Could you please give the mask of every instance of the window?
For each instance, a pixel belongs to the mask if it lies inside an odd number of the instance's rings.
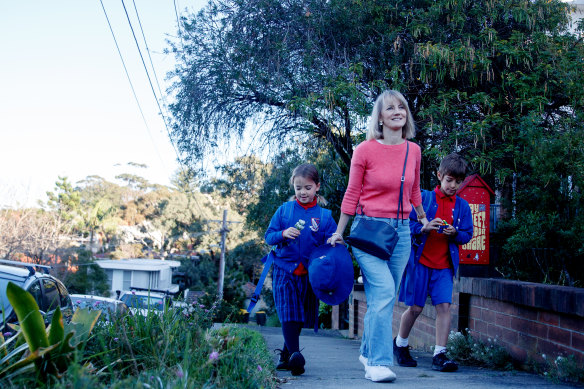
[[[30,287],[28,290],[29,293],[31,293],[40,309],[40,310],[45,311],[46,309],[45,305],[43,301],[41,288],[40,283],[41,282],[35,281]]]
[[[124,270],[123,273],[123,290],[130,290],[132,285],[131,286],[132,277],[132,273],[133,272]]]
[[[154,272],[150,272],[149,283],[149,288],[152,289],[157,289],[159,284],[159,272],[155,271]]]
[[[72,308],[72,306],[70,306],[70,299],[68,291],[64,285],[60,283],[57,283],[58,288],[60,293],[60,304],[61,308],[68,307]]]
[[[55,281],[48,279],[43,279],[43,287],[45,294],[45,301],[47,305],[46,312],[51,311],[56,309],[60,304],[61,297]]]
[[[111,269],[106,269],[106,271],[105,271],[107,276],[108,282],[110,286],[113,285],[113,270]]]

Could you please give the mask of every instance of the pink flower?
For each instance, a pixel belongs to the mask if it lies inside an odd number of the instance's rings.
[[[262,372],[261,371],[263,370],[261,366],[259,364],[257,367],[258,371]]]
[[[212,351],[214,352],[210,353],[209,358],[211,360],[217,360],[219,356],[219,353],[216,351]]]

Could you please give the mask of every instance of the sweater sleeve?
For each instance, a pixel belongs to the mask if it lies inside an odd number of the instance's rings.
[[[341,212],[350,215],[355,215],[363,184],[363,179],[366,166],[361,147],[360,147],[363,143],[355,148],[351,161],[348,184],[343,199],[341,206]]]
[[[271,246],[276,245],[280,243],[286,239],[282,235],[284,228],[282,225],[282,216],[283,206],[280,206],[275,213],[272,218],[265,234],[265,240],[267,244]]]
[[[415,169],[415,177],[412,189],[410,200],[413,206],[415,207],[419,206],[422,202],[420,183],[421,156],[421,151],[420,146],[416,144],[411,142],[411,144],[415,145],[414,150],[415,148],[415,158],[416,162]]]
[[[455,201],[461,201],[460,219],[457,224],[457,233],[454,237],[454,242],[459,245],[463,245],[467,243],[472,239],[473,233],[473,224],[472,213],[469,206],[467,202],[459,197],[457,197]]]

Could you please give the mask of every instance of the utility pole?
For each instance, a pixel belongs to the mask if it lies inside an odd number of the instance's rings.
[[[220,300],[224,299],[223,298],[224,281],[225,265],[225,241],[227,232],[229,231],[227,227],[227,210],[224,210],[223,217],[222,226],[220,230],[221,236],[221,240],[220,247],[221,251],[220,258],[219,270],[218,283],[218,295]]]
[[[242,223],[238,221],[227,221],[227,210],[224,210],[223,217],[223,221],[215,220],[208,220],[208,222],[222,222],[220,231],[214,231],[221,233],[221,238],[220,247],[221,251],[220,258],[219,270],[218,281],[218,293],[219,299],[223,299],[224,282],[225,266],[225,246],[226,236],[229,231],[227,227],[228,223]]]

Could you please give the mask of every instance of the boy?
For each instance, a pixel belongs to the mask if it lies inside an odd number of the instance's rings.
[[[469,205],[464,199],[457,197],[456,193],[466,176],[467,164],[458,154],[453,153],[445,157],[441,163],[437,174],[440,184],[432,191],[422,191],[422,197],[424,209],[430,222],[424,227],[419,221],[419,217],[413,211],[410,215],[410,226],[412,237],[412,251],[402,281],[399,299],[410,307],[401,315],[399,334],[394,340],[394,353],[399,366],[414,367],[418,364],[410,355],[408,347],[408,337],[416,319],[422,311],[429,293],[436,310],[436,343],[431,369],[445,372],[458,370],[458,364],[446,357],[446,345],[451,322],[450,307],[452,302],[453,280],[459,264],[459,246],[471,241],[473,230],[472,214]]]

